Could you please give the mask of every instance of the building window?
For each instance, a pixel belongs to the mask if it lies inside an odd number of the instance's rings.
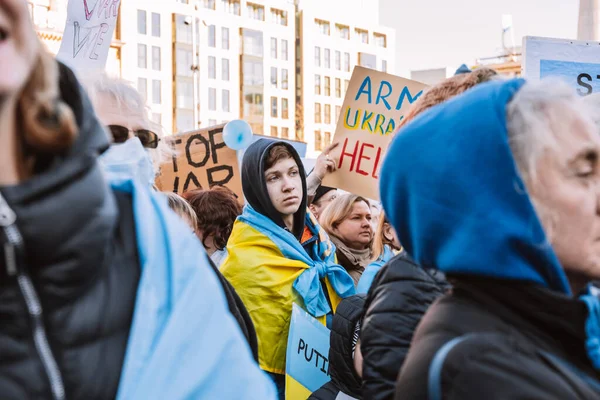
[[[339,37],[343,39],[349,40],[350,38],[350,31],[348,26],[347,26],[336,24],[336,30]]]
[[[324,35],[330,36],[330,26],[329,22],[317,19],[315,19],[315,22],[320,32]]]
[[[147,34],[146,17],[146,11],[144,10],[137,10],[137,30],[139,34],[143,34],[143,35]]]
[[[271,126],[271,137],[278,137],[278,128],[275,126]]]
[[[386,60],[382,60],[381,69],[382,72],[387,72],[387,62]]]
[[[286,26],[288,25],[287,18],[287,12],[282,10],[271,8],[271,18],[273,23],[280,25]]]
[[[242,54],[247,55],[258,57],[263,57],[263,32],[259,31],[247,29],[242,29]]]
[[[264,86],[264,78],[263,65],[262,61],[250,60],[244,60],[243,67],[243,86]],[[262,88],[259,89],[262,90]]]
[[[191,79],[176,79],[176,107],[184,109],[193,109],[194,105],[193,90],[193,84]]]
[[[216,29],[215,25],[211,25],[209,26],[208,27],[208,46],[214,48],[216,47]]]
[[[287,98],[283,98],[282,101],[282,118],[284,119],[288,119],[289,117],[289,111],[288,100]]]
[[[152,36],[156,37],[160,37],[161,33],[161,18],[160,14],[156,13],[152,13]]]
[[[271,97],[271,117],[277,118],[278,114],[278,101],[277,97]]]
[[[153,104],[161,104],[162,102],[162,96],[161,81],[159,80],[153,80],[152,83],[153,88],[152,89]]]
[[[348,53],[344,53],[344,70],[347,72],[351,71],[350,70],[350,54]]]
[[[387,44],[386,35],[382,34],[374,33],[374,36],[375,44],[379,47],[387,48]]]
[[[250,18],[262,21],[264,21],[265,18],[264,13],[264,6],[252,3],[247,3],[247,7],[248,13]]]
[[[180,43],[192,44],[193,40],[192,28],[191,25],[186,24],[186,16],[181,15],[177,15],[175,20],[176,28],[176,41]]]
[[[192,111],[182,110],[176,110],[176,130],[180,132],[189,131],[195,128],[194,116]]]
[[[282,130],[281,138],[284,139],[289,139],[289,128],[285,127],[283,127]]]
[[[331,107],[329,104],[325,104],[327,105],[324,105],[324,123],[326,124],[330,124],[331,122]]]
[[[213,56],[209,56],[208,59],[208,78],[211,79],[216,79],[216,58]]]
[[[336,50],[335,53],[335,69],[337,70],[341,70],[341,52]]]
[[[321,113],[321,104],[319,103],[315,103],[315,113],[314,115],[315,123],[320,123],[322,122]]]
[[[329,96],[331,95],[330,86],[330,77],[325,77],[324,80],[324,94],[325,96]]]
[[[318,151],[322,151],[323,149],[322,137],[321,132],[320,130],[316,130],[315,133],[315,150]]]
[[[230,76],[229,59],[223,58],[222,61],[222,78],[220,78],[224,81],[228,81],[230,80]]]
[[[335,78],[335,97],[340,98],[341,98],[341,79],[337,78]]]
[[[324,67],[327,68],[331,68],[330,61],[330,49],[324,49]]]
[[[315,93],[316,95],[320,95],[321,93],[321,76],[317,74],[316,76],[315,74]]]
[[[324,135],[323,139],[324,143],[324,146],[329,146],[331,143],[331,132],[325,132]]]
[[[222,110],[225,112],[230,112],[230,94],[229,90],[223,89],[222,92]]]
[[[216,89],[214,88],[209,88],[208,93],[208,109],[211,111],[216,111]]]
[[[368,44],[369,42],[369,36],[368,31],[357,28],[355,29],[355,33],[358,39],[363,43]]]
[[[317,46],[315,46],[315,66],[320,67],[321,65],[321,48]]]
[[[192,65],[193,67],[193,55],[191,50],[187,48],[183,48],[178,46],[177,44],[175,58],[176,56],[176,73],[178,76],[182,76],[193,77]]]
[[[341,106],[336,106],[335,109],[335,122],[337,123],[339,120],[340,115],[341,111]]]
[[[138,78],[137,83],[137,87],[138,91],[143,98],[146,103],[147,99],[147,79],[145,78]]]
[[[222,27],[222,49],[228,50],[230,48],[229,35],[229,28],[226,27]]]
[[[288,88],[288,70],[286,69],[282,69],[282,74],[281,85],[283,90],[287,90]]]
[[[277,81],[278,79],[278,71],[276,67],[271,67],[271,75],[270,79],[272,86],[276,88],[278,83]]]
[[[271,38],[271,57],[275,59],[277,59],[278,54],[277,47],[277,42],[278,42],[277,38]]]
[[[288,59],[288,41],[284,39],[282,39],[281,44],[281,59],[287,61]]]
[[[144,44],[138,44],[138,67],[141,68],[147,68],[147,46]]]
[[[215,0],[203,0],[202,2],[202,6],[205,8],[213,10],[215,9]]]
[[[239,17],[241,11],[240,2],[239,0],[223,0],[223,3],[225,11],[231,14],[238,15]]]
[[[377,61],[376,55],[372,54],[364,53],[359,53],[359,65],[368,68],[373,69],[377,69],[378,66]]]
[[[153,46],[152,49],[152,69],[156,71],[161,71],[161,48],[157,46]]]
[[[155,124],[162,125],[162,114],[158,113],[152,113],[151,119]]]

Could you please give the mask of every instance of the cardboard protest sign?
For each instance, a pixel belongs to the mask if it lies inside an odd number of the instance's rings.
[[[563,79],[575,89],[581,95],[587,95],[593,93],[600,92],[600,42],[580,41],[534,37],[524,37],[523,42],[524,63],[523,74],[528,80],[537,80],[548,77],[558,77]]]
[[[419,98],[426,86],[421,83],[362,67],[355,67],[346,95],[336,130],[334,140],[340,145],[330,154],[338,159],[338,170],[326,178],[323,184],[337,188],[372,199],[379,199],[378,178],[381,165],[388,147],[396,128],[411,104]]]
[[[156,186],[162,191],[170,191],[181,194],[188,190],[199,188],[207,189],[216,185],[224,186],[233,191],[243,203],[243,196],[240,173],[236,152],[225,145],[222,135],[224,125],[217,126],[177,135],[165,138],[175,151],[172,161],[161,165],[160,174],[156,180]]]
[[[330,331],[323,325],[297,305],[293,303],[293,307],[286,354],[286,400],[305,400],[315,391],[330,380],[329,371],[329,361]]]
[[[117,21],[120,0],[69,0],[67,10],[67,18],[62,41],[56,58],[78,71],[100,70],[104,69],[106,63],[113,34]]]

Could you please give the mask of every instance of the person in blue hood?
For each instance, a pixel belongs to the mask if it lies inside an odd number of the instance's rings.
[[[422,266],[444,271],[454,288],[430,307],[417,329],[396,385],[396,399],[600,399],[600,302],[588,290],[588,282],[600,276],[600,139],[581,99],[567,86],[559,82],[526,83],[522,79],[485,83],[420,115],[402,129],[392,143],[381,171],[381,197],[384,208],[406,251]]]
[[[108,137],[94,114],[88,98],[72,72],[46,52],[34,31],[26,1],[8,0],[0,3],[2,61],[0,79],[0,214],[0,398],[11,399],[275,399],[274,384],[255,364],[249,347],[227,307],[225,295],[194,233],[169,209],[165,198],[150,191],[148,186],[129,177],[106,182],[97,158],[109,146]]]

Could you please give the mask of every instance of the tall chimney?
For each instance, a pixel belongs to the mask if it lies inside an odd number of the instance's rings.
[[[600,0],[580,0],[578,26],[578,40],[599,40],[600,26]]]

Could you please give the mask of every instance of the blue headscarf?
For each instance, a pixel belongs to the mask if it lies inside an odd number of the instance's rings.
[[[524,80],[510,80],[482,84],[459,96],[429,110],[402,129],[391,145],[381,172],[381,195],[383,206],[405,249],[421,265],[439,269],[447,273],[459,273],[531,281],[569,295],[570,290],[566,276],[546,237],[518,171],[509,146],[506,122],[506,105],[523,84]]]

